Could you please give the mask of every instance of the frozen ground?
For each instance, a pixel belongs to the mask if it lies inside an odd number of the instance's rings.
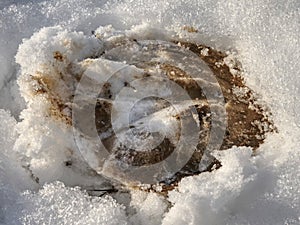
[[[0,224],[7,224],[154,224],[300,224],[300,122],[300,89],[299,63],[300,49],[299,43],[300,23],[300,2],[296,0],[285,1],[277,0],[262,1],[258,0],[245,3],[236,1],[150,1],[103,1],[63,0],[57,1],[5,0],[0,3],[0,108],[5,109],[0,111],[0,141],[1,145],[0,158]],[[127,30],[136,25],[149,26],[149,35],[156,35],[159,28],[175,32],[185,25],[196,27],[203,36],[203,40],[225,50],[234,50],[244,69],[247,83],[271,109],[278,132],[269,136],[259,149],[256,157],[250,157],[251,151],[247,148],[235,148],[215,155],[222,161],[223,166],[217,171],[183,179],[179,185],[179,189],[169,193],[168,201],[172,203],[172,207],[167,210],[168,204],[163,198],[153,193],[133,192],[129,203],[120,196],[110,197],[90,197],[85,192],[73,187],[76,183],[91,182],[91,180],[54,167],[59,151],[49,143],[40,142],[46,136],[62,142],[65,133],[55,134],[55,124],[45,122],[42,127],[43,118],[36,118],[30,114],[30,110],[24,111],[20,119],[20,113],[26,106],[20,95],[16,80],[19,75],[19,66],[14,59],[23,38],[29,38],[43,27],[60,25],[62,30],[81,31],[86,35],[90,35],[92,30],[110,24],[120,30]],[[49,183],[41,187],[33,182],[28,171],[23,168],[26,157],[32,158],[39,167],[40,183]],[[28,56],[28,62],[24,59],[23,64],[31,67],[35,59]],[[46,161],[38,154],[46,149],[54,153],[48,152]],[[37,44],[32,46],[33,55],[38,51]],[[25,158],[20,159],[20,152],[25,153]],[[20,123],[21,118],[31,118]]]

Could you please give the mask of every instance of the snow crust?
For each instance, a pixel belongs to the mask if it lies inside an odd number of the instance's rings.
[[[0,111],[0,224],[152,224],[300,224],[300,154],[299,147],[300,143],[299,64],[299,34],[300,2],[296,0],[284,1],[278,0],[242,2],[232,1],[157,1],[111,1],[51,0],[47,1],[13,0],[6,0],[0,2],[0,108],[6,109]],[[72,147],[67,129],[50,120],[32,114],[38,110],[43,111],[47,106],[43,100],[36,102],[29,95],[22,100],[16,80],[20,72],[14,57],[23,38],[30,38],[25,45],[21,45],[16,61],[22,65],[23,72],[32,73],[52,56],[52,49],[59,48],[73,61],[79,60],[101,47],[101,43],[91,37],[91,32],[100,26],[111,24],[117,29],[124,30],[129,35],[161,39],[174,35],[191,38],[226,51],[234,52],[244,68],[244,76],[249,86],[259,94],[258,98],[270,107],[279,133],[270,135],[253,157],[249,148],[243,147],[215,153],[223,165],[219,170],[183,179],[179,185],[178,190],[173,190],[166,199],[153,193],[133,192],[128,203],[108,197],[91,197],[79,188],[67,187],[85,183],[87,187],[91,184],[103,185],[105,178],[90,176],[85,164],[77,164],[77,168],[85,168],[77,174],[64,167],[61,162],[69,160],[66,155],[52,143],[62,143],[67,148]],[[85,46],[77,58],[72,58],[71,45],[66,46],[56,41],[67,39]],[[29,169],[24,168],[29,157],[36,173],[41,178],[39,186],[33,181]],[[111,28],[100,28],[104,37],[117,36]],[[182,30],[182,26],[194,26],[200,34],[190,34]],[[32,107],[22,111],[26,106],[29,101]],[[23,93],[27,93],[25,84],[24,86]],[[40,30],[43,26],[52,27]]]

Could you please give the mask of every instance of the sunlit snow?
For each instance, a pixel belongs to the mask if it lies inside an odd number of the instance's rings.
[[[144,0],[136,1],[48,0],[5,0],[0,2],[0,146],[0,224],[163,224],[167,225],[182,224],[275,224],[300,224],[300,89],[299,65],[300,47],[299,43],[300,25],[300,0],[240,1],[227,0],[213,1],[154,1]],[[75,161],[75,172],[60,162],[67,162],[71,158],[77,160],[81,156],[62,151],[57,145],[66,149],[74,147],[70,132],[42,116],[48,104],[42,98],[38,100],[30,95],[28,84],[23,74],[34,72],[48,62],[53,55],[52,49],[57,48],[73,60],[81,60],[92,52],[101,49],[102,43],[90,37],[95,30],[103,34],[103,39],[124,34],[162,40],[175,34],[185,38],[186,32],[181,32],[184,26],[195,27],[198,31],[202,43],[215,47],[223,51],[228,51],[241,62],[245,79],[248,86],[255,91],[260,102],[269,107],[278,132],[269,134],[254,156],[249,147],[234,147],[227,151],[216,151],[211,153],[222,162],[222,167],[210,173],[204,173],[182,179],[177,188],[169,192],[167,197],[159,194],[133,190],[129,193],[114,193],[98,197],[88,195],[91,186],[98,188],[110,188],[109,183],[106,179],[90,170],[84,161]],[[72,40],[77,46],[85,46],[75,54],[61,45],[60,40]],[[27,166],[30,160],[33,171]],[[237,93],[244,91],[236,88]]]

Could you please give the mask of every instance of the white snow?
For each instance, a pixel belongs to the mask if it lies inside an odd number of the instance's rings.
[[[300,54],[299,35],[300,4],[299,0],[237,1],[232,0],[208,1],[191,0],[187,1],[159,1],[147,0],[133,1],[51,0],[6,0],[0,2],[0,107],[6,110],[0,110],[0,224],[175,224],[300,224],[300,107],[299,98],[300,94],[299,59]],[[22,99],[16,80],[20,75],[20,67],[17,63],[21,64],[23,74],[34,73],[44,65],[53,63],[53,49],[62,51],[69,61],[79,61],[101,49],[102,43],[91,35],[91,30],[95,30],[107,40],[112,37],[122,38],[122,33],[137,38],[147,37],[166,40],[173,35],[194,40],[233,52],[242,64],[247,85],[257,93],[260,100],[270,107],[279,133],[269,135],[264,144],[260,146],[255,156],[251,156],[251,149],[244,147],[235,147],[227,151],[213,153],[221,160],[223,167],[211,173],[203,173],[197,176],[184,178],[180,183],[178,189],[172,191],[166,199],[154,193],[134,191],[128,204],[108,196],[100,197],[91,197],[79,188],[72,188],[77,185],[103,185],[105,178],[91,175],[85,164],[75,160],[75,172],[63,166],[64,162],[70,159],[79,159],[78,155],[72,155],[66,150],[74,147],[68,129],[56,122],[45,118],[47,103],[42,96],[38,101],[30,95]],[[182,30],[182,26],[194,26],[200,34],[190,34]],[[29,93],[24,79],[19,82],[22,94]],[[40,179],[40,184],[35,183],[30,177],[32,170]],[[24,169],[29,161],[32,168]],[[96,29],[106,25],[112,26],[103,28]],[[243,90],[236,90],[242,94]]]
[[[168,206],[166,201],[163,197],[158,195],[154,193],[146,193],[142,191],[133,191],[132,194],[131,198],[132,198],[130,205],[132,208],[136,210],[135,214],[129,218],[129,221],[133,224],[157,225],[161,224],[161,221],[163,217],[164,213],[167,209]]]
[[[127,219],[125,215],[124,206],[119,205],[115,200],[108,196],[103,197],[101,198],[88,196],[87,193],[83,192],[78,188],[67,188],[62,182],[56,182],[51,184],[47,184],[37,193],[24,192],[23,196],[26,207],[22,212],[21,222],[25,224],[79,224],[108,224],[112,225],[117,224],[127,224]]]

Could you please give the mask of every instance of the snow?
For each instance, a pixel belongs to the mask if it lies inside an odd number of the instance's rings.
[[[187,224],[300,224],[300,150],[300,118],[299,37],[300,2],[296,0],[278,0],[238,2],[230,0],[210,1],[160,1],[146,0],[136,1],[126,0],[122,1],[62,0],[37,1],[29,0],[6,0],[0,2],[0,106],[0,138],[0,224]],[[179,183],[178,189],[171,191],[167,197],[151,192],[133,191],[126,202],[115,196],[91,197],[83,189],[91,186],[102,187],[106,186],[106,179],[91,172],[85,163],[79,160],[81,156],[68,150],[74,148],[73,136],[71,138],[69,127],[45,117],[49,105],[45,96],[36,97],[31,93],[33,83],[29,81],[27,75],[40,71],[50,71],[54,68],[42,66],[57,63],[53,58],[53,51],[58,50],[64,53],[67,61],[79,63],[83,58],[97,53],[102,47],[103,43],[91,35],[91,30],[102,35],[103,40],[112,41],[115,37],[122,38],[123,34],[140,39],[147,37],[165,40],[175,35],[183,39],[187,37],[234,54],[242,64],[247,85],[257,93],[260,101],[271,109],[278,133],[268,135],[264,144],[260,146],[255,155],[251,157],[251,149],[244,147],[235,147],[223,152],[213,152],[222,163],[223,167],[212,172],[185,178]],[[185,26],[195,27],[200,33],[190,34],[181,28]],[[68,159],[74,162],[73,169],[63,166]],[[32,179],[32,173],[39,177],[39,184]],[[56,68],[63,70],[64,65],[58,63]],[[241,96],[245,90],[235,89]],[[67,98],[68,92],[60,94]],[[230,56],[225,63],[230,64]]]
[[[137,211],[136,212],[135,214],[129,218],[129,221],[133,224],[158,225],[161,224],[161,221],[163,217],[165,211],[167,210],[168,204],[164,198],[154,193],[146,193],[142,191],[135,191],[133,192],[132,193],[132,198],[130,206]]]
[[[299,218],[299,167],[298,163],[292,164],[287,168],[284,166],[294,158],[300,158],[296,148],[293,149],[294,153],[284,162],[280,162],[275,166],[274,161],[268,162],[270,158],[263,153],[251,158],[251,150],[246,148],[242,149],[234,148],[227,152],[222,152],[218,157],[224,164],[219,170],[199,176],[186,178],[179,184],[179,190],[171,193],[169,199],[174,205],[164,219],[162,224],[298,224]]]
[[[78,188],[67,188],[62,182],[56,182],[51,184],[47,184],[37,193],[25,192],[22,197],[25,199],[26,207],[22,212],[21,222],[25,224],[100,224],[127,224],[127,219],[125,215],[124,206],[119,205],[115,200],[108,196],[100,198],[87,196],[87,193],[83,192]]]

